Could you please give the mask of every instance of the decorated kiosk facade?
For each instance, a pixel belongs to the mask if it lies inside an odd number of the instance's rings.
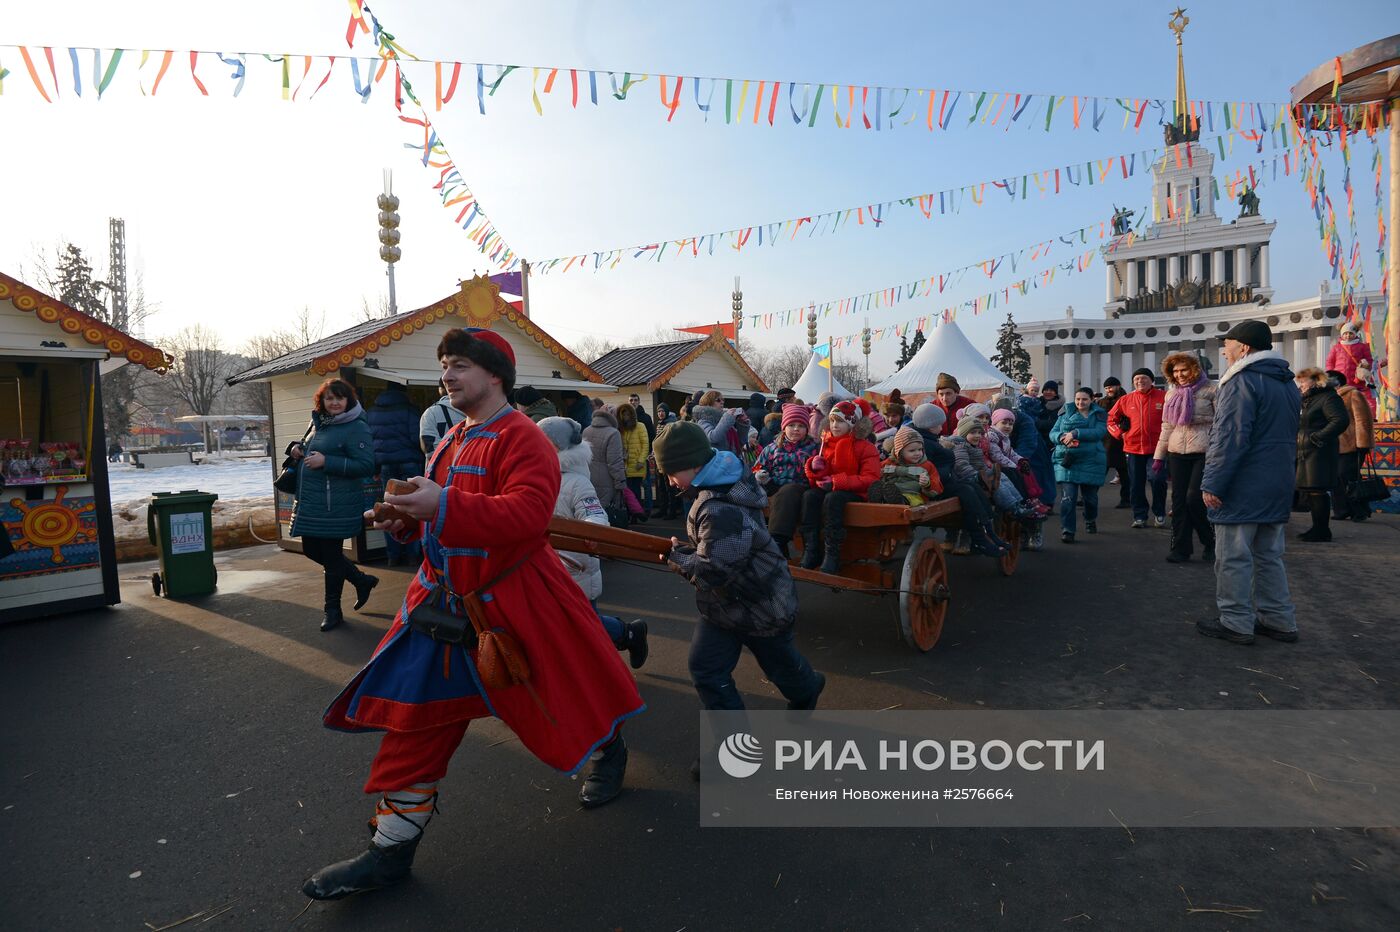
[[[674,412],[678,412],[682,403],[696,391],[719,390],[728,402],[747,404],[751,393],[770,394],[768,387],[717,325],[710,335],[702,338],[614,349],[591,363],[602,378],[616,387],[610,393],[598,393],[607,403],[625,402],[631,394],[637,394],[648,412],[654,412],[657,404],[664,403]]]
[[[13,553],[0,559],[0,623],[114,604],[120,601],[108,477],[100,376],[130,363],[163,373],[172,361],[157,349],[0,272],[0,471],[5,485],[0,500],[0,523]]]
[[[338,377],[354,385],[367,410],[379,392],[393,384],[405,390],[420,412],[439,398],[440,369],[435,351],[445,331],[459,327],[486,329],[499,333],[513,346],[517,362],[517,385],[532,385],[562,409],[561,393],[570,389],[588,394],[616,391],[600,375],[527,317],[521,308],[502,299],[498,284],[478,275],[462,283],[459,291],[423,308],[394,316],[367,321],[233,376],[229,383],[265,381],[270,384],[272,398],[270,431],[276,469],[286,445],[301,438],[310,419],[315,389],[328,377]],[[288,493],[275,492],[279,545],[299,552],[301,542],[289,537],[293,500]],[[372,531],[347,541],[347,554],[361,561],[383,549],[382,534]],[[383,487],[375,476],[365,484],[366,505],[373,503]]]

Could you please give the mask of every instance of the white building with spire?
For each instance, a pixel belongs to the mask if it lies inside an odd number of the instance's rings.
[[[1164,126],[1167,151],[1152,167],[1153,222],[1131,244],[1102,247],[1107,284],[1101,317],[1076,317],[1071,307],[1062,318],[1017,324],[1039,378],[1059,380],[1066,391],[1080,384],[1098,388],[1107,376],[1116,376],[1127,386],[1131,372],[1144,366],[1160,376],[1160,361],[1171,352],[1185,351],[1200,354],[1215,375],[1222,371],[1221,338],[1238,320],[1263,319],[1275,333],[1275,349],[1285,354],[1295,369],[1322,365],[1343,321],[1342,295],[1331,293],[1325,281],[1314,296],[1274,304],[1270,265],[1270,241],[1276,225],[1259,215],[1259,200],[1251,189],[1241,194],[1239,215],[1227,221],[1217,213],[1212,154],[1199,144],[1199,119],[1190,117],[1180,39],[1187,20],[1180,10],[1172,22],[1178,49],[1175,120]],[[1127,227],[1129,214],[1115,215],[1115,226]]]

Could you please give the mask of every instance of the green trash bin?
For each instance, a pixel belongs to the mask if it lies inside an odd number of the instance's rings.
[[[151,575],[154,594],[177,598],[211,594],[216,589],[217,575],[213,559],[212,505],[218,499],[216,494],[189,490],[174,493],[155,492],[148,508],[148,535],[150,542],[158,547],[161,570]]]

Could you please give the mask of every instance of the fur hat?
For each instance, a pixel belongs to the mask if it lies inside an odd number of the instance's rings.
[[[582,440],[582,428],[572,418],[555,416],[542,419],[537,424],[554,445],[556,449],[562,452],[580,444]]]
[[[805,427],[809,426],[811,414],[811,409],[804,405],[790,403],[784,406],[781,416],[781,428],[785,429],[789,424],[798,423]]]
[[[680,422],[666,426],[657,436],[653,448],[658,468],[664,473],[671,474],[687,469],[702,467],[713,458],[715,452],[703,429],[695,422]]]
[[[946,421],[946,414],[942,408],[930,403],[923,403],[916,407],[912,415],[912,423],[914,427],[933,433],[940,433]]]
[[[985,432],[985,429],[981,423],[974,418],[965,417],[960,420],[954,432],[960,437],[967,438],[970,433],[974,431]]]
[[[763,421],[765,429],[770,429],[776,431],[781,429],[782,414],[776,411],[766,414]]]
[[[951,389],[957,392],[961,391],[960,384],[954,376],[945,372],[940,372],[937,377],[936,382],[936,390]]]
[[[1015,422],[1016,418],[1014,413],[1010,410],[1005,408],[999,408],[992,413],[991,422],[994,425],[1007,421]]]
[[[906,426],[899,429],[893,438],[893,453],[896,458],[901,457],[905,448],[911,444],[917,444],[923,447],[923,439],[916,429]]]

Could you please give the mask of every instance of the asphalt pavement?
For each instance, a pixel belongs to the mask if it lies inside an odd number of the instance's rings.
[[[373,801],[359,793],[377,738],[325,731],[319,714],[387,629],[409,579],[408,571],[369,567],[384,578],[367,607],[334,632],[319,632],[319,568],[271,546],[220,554],[218,594],[183,604],[153,597],[148,563],[122,567],[123,605],[0,629],[0,868],[7,879],[0,915],[4,930],[305,929],[659,930],[1173,928],[1400,929],[1400,833],[1395,829],[701,829],[697,787],[687,772],[696,750],[698,705],[685,666],[695,614],[692,589],[669,572],[609,563],[603,608],[651,623],[652,658],[636,678],[650,710],[629,724],[628,792],[603,809],[583,812],[574,800],[579,784],[540,765],[494,720],[474,724],[442,785],[441,809],[419,850],[413,879],[398,888],[308,907],[299,885],[316,868],[360,850]],[[1241,647],[1197,636],[1192,623],[1211,612],[1213,573],[1204,563],[1165,564],[1166,531],[1128,529],[1127,512],[1107,510],[1099,534],[1023,556],[1017,574],[1005,579],[988,558],[950,557],[953,602],[941,643],[921,655],[899,640],[891,600],[802,586],[798,645],[829,678],[822,707],[853,709],[1400,709],[1400,611],[1394,594],[1400,519],[1338,524],[1331,545],[1289,544],[1288,567],[1303,640]],[[747,656],[737,675],[752,708],[781,709],[782,700]],[[643,530],[671,534],[679,525],[654,521]]]

